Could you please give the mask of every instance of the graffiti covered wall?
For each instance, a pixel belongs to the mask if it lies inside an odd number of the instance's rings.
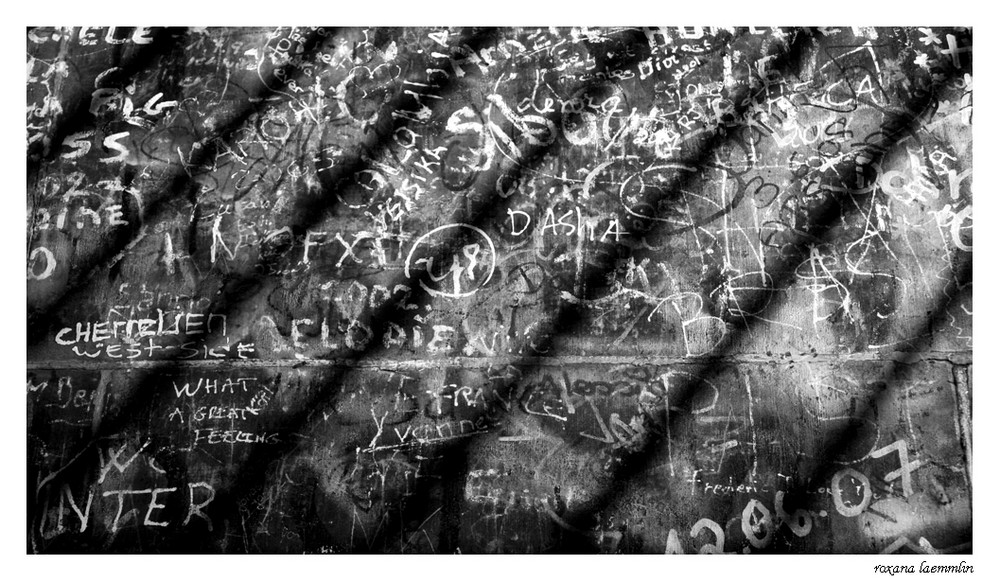
[[[28,552],[787,553],[971,552],[972,190],[972,32],[963,28],[831,28],[184,29],[34,28],[27,31]]]

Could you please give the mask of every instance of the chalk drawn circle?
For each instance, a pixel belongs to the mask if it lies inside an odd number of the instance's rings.
[[[33,249],[28,258],[29,264],[27,272],[27,280],[43,280],[49,278],[56,268],[57,262],[53,253],[45,247],[40,246]],[[40,256],[44,261],[44,268],[40,273],[36,267]]]
[[[773,519],[770,510],[757,499],[751,499],[745,507],[742,513],[741,529],[746,538],[753,547],[759,549],[764,549],[770,544],[773,538],[775,529]],[[760,529],[764,529],[764,537],[760,539],[757,535]],[[755,512],[760,513],[761,517],[757,517]]]
[[[872,499],[872,491],[870,483],[868,479],[863,473],[851,468],[844,468],[836,473],[831,480],[831,487],[833,500],[835,507],[840,514],[846,517],[854,517],[860,515],[866,510]],[[850,476],[863,487],[864,492],[860,503],[849,506],[844,502],[843,495],[840,485],[841,479],[845,476]]]
[[[733,210],[745,195],[744,186],[739,176],[730,176],[721,187],[721,204],[701,196],[693,196],[690,192],[714,185],[717,181],[707,174],[715,172],[727,175],[724,170],[710,167],[703,170],[686,164],[670,162],[651,166],[629,176],[621,182],[618,195],[624,210],[631,216],[642,220],[670,224],[663,234],[668,236],[683,233],[712,223]],[[687,184],[691,180],[697,180],[696,185]]]
[[[496,252],[493,242],[486,232],[474,226],[456,223],[440,226],[426,233],[417,239],[407,256],[404,267],[404,273],[407,278],[419,277],[418,282],[423,289],[433,296],[439,296],[457,298],[471,296],[490,281],[496,268]],[[471,242],[458,249],[446,248],[449,243],[453,244],[461,234],[462,229],[472,232],[473,240],[479,242]],[[450,253],[451,259],[445,272],[433,264]],[[440,234],[450,230],[458,231],[449,235]],[[427,268],[417,267],[422,262]],[[488,258],[484,257],[482,251],[486,251]]]

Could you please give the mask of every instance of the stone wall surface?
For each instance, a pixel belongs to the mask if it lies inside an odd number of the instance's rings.
[[[787,553],[967,552],[972,550],[972,28],[200,28],[42,28],[27,32],[28,552]]]

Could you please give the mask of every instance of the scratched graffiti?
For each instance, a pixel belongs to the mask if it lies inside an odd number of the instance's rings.
[[[346,28],[220,28],[40,27],[27,30],[27,252],[28,552],[399,553],[965,553],[972,551],[972,29],[932,27]]]

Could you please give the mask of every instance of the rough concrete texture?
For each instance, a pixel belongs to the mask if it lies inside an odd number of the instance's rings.
[[[129,29],[120,27],[28,30],[28,552],[360,552],[849,553],[971,551],[972,33],[966,28],[296,29]]]

